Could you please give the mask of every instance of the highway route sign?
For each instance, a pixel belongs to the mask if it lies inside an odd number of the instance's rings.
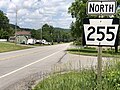
[[[115,18],[103,18],[93,19],[87,18],[83,20],[84,26],[84,40],[86,45],[102,46],[115,46],[118,38],[118,33],[119,23],[119,19]]]

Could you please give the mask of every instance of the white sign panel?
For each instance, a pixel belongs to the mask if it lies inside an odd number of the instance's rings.
[[[108,15],[113,14],[115,14],[116,10],[116,1],[115,0],[111,0],[111,1],[109,0],[105,1],[107,0],[103,1],[88,1],[87,9],[87,13],[90,14],[110,14]]]
[[[119,19],[115,18],[116,19],[84,19],[84,33],[85,37],[86,45],[94,45],[109,46],[114,46],[115,44],[116,38],[118,31],[119,23]]]

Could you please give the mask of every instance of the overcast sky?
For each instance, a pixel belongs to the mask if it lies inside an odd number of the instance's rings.
[[[7,16],[10,20],[10,23],[15,24],[15,12],[17,8],[18,12],[18,25],[23,28],[32,28],[36,29],[41,28],[41,26],[45,23],[47,23],[55,27],[68,28],[69,28],[71,23],[74,20],[72,19],[70,14],[68,14],[68,8],[74,0],[0,0],[0,10],[4,11],[4,14],[5,12]]]

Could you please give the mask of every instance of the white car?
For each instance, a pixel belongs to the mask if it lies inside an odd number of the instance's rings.
[[[51,43],[46,41],[44,38],[41,42],[41,43],[46,45],[50,45]]]
[[[41,44],[45,44],[47,41],[43,39],[41,42],[43,43]]]
[[[40,40],[36,40],[36,44],[40,44],[41,41]]]
[[[46,45],[50,45],[52,43],[48,42],[43,43]]]
[[[36,43],[36,40],[34,39],[28,39],[27,41],[27,45],[29,44],[33,44],[32,45]]]

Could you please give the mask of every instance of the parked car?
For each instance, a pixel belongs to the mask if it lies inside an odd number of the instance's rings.
[[[41,43],[44,44],[47,42],[44,38],[42,41],[41,39]]]
[[[36,44],[40,44],[40,40],[36,40]]]
[[[44,38],[41,42],[41,43],[46,45],[50,45],[51,43],[46,41]]]
[[[51,45],[51,43],[50,42],[46,42],[43,44],[47,45]]]
[[[28,39],[27,41],[27,45],[30,44],[32,45],[36,43],[36,40],[31,38],[32,39]]]
[[[10,37],[9,40],[9,42],[15,42],[15,37]]]

